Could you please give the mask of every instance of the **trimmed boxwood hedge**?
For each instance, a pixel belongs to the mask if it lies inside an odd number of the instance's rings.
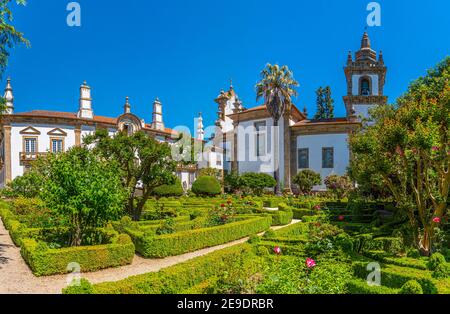
[[[296,219],[303,219],[304,216],[312,216],[316,214],[317,212],[313,210],[305,208],[294,208],[292,209],[293,213],[293,218]]]
[[[82,272],[93,271],[105,268],[125,265],[131,263],[134,257],[135,247],[129,236],[125,234],[120,234],[113,230],[104,230],[111,235],[110,244],[87,246],[71,247],[56,249],[49,248],[45,242],[40,242],[31,238],[25,238],[21,240],[21,254],[35,275],[39,276],[68,273],[72,271],[67,269],[68,265],[73,262],[78,263]]]
[[[218,245],[239,239],[252,234],[258,233],[267,229],[271,226],[272,220],[270,216],[259,216],[250,218],[235,222],[213,227],[196,229],[157,236],[129,228],[124,231],[130,235],[136,247],[136,251],[143,256],[148,258],[172,256],[194,251],[200,249],[213,246]]]
[[[392,288],[400,289],[407,281],[416,280],[422,287],[424,294],[434,294],[439,293],[446,294],[450,293],[450,279],[436,280],[431,277],[431,272],[417,269],[392,265],[384,265],[381,268],[381,281],[382,285]],[[366,270],[367,262],[354,262],[353,267],[356,276],[360,278],[365,278],[369,272]]]
[[[293,212],[291,211],[283,211],[280,210],[276,211],[269,211],[272,217],[272,226],[275,226],[286,225],[290,223],[291,223],[293,216]]]
[[[369,286],[366,281],[365,281],[361,279],[355,279],[350,281],[346,283],[347,293],[350,294],[397,294],[399,289],[395,289],[383,286]]]
[[[63,290],[63,294],[91,293],[98,294],[170,294],[181,293],[227,271],[231,271],[237,261],[244,261],[245,267],[249,275],[256,272],[259,258],[254,253],[251,245],[246,243],[234,246],[207,254],[179,264],[165,268],[159,271],[130,277],[116,282],[107,282],[94,285],[85,289],[81,290],[76,287],[69,287]]]

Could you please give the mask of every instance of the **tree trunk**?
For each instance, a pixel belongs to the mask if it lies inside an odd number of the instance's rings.
[[[278,143],[279,141],[278,136],[279,138],[278,125],[278,120],[274,119],[274,150],[273,148],[274,156],[274,165],[275,169],[274,170],[274,177],[276,181],[276,184],[274,192],[276,196],[280,194],[279,169],[279,160],[278,156],[279,150]]]
[[[81,228],[79,223],[77,223],[77,224],[74,230],[73,229],[72,237],[71,241],[70,246],[81,246],[82,235]]]
[[[425,226],[424,229],[423,234],[419,242],[419,250],[421,255],[424,256],[430,256],[431,254],[432,241],[433,233],[431,227],[432,226]]]

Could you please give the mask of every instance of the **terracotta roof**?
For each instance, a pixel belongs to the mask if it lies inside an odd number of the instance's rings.
[[[53,118],[77,119],[78,119],[77,114],[72,112],[49,111],[45,110],[33,110],[28,112],[16,113],[11,116],[27,116],[32,117]],[[94,119],[81,119],[83,120],[87,120],[101,123],[110,124],[117,124],[117,118],[101,116],[94,115]],[[145,124],[145,128],[149,130],[154,131],[170,134],[176,134],[176,132],[170,128],[166,128],[163,130],[156,130],[151,127],[151,124]]]
[[[266,106],[264,105],[261,105],[246,109],[238,113],[238,114],[242,114],[250,112],[262,110],[266,110]],[[302,112],[293,104],[292,107],[292,109],[296,114],[299,119],[299,120],[304,119],[306,118]],[[230,114],[229,117],[236,115],[237,114]]]
[[[328,119],[312,120],[303,120],[296,123],[291,127],[305,127],[313,125],[342,124],[357,124],[360,122],[354,122],[350,121],[345,117],[341,117],[337,118]]]
[[[16,116],[21,116],[40,117],[44,117],[74,119],[79,119],[76,113],[68,112],[51,111],[43,110],[31,110],[33,111],[13,114]],[[106,117],[102,116],[98,116],[94,115],[93,121],[98,122],[105,123],[114,124],[117,122],[117,118]]]

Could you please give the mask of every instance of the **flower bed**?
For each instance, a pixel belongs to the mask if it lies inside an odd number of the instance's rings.
[[[23,238],[21,241],[21,254],[36,276],[59,274],[67,273],[73,270],[68,268],[69,263],[79,263],[81,272],[94,271],[105,268],[130,264],[133,260],[135,249],[134,245],[129,236],[125,234],[120,234],[113,230],[102,229],[101,231],[107,234],[109,240],[107,244],[73,247],[67,247],[55,249],[48,246],[47,243],[31,238]]]
[[[242,244],[211,253],[205,256],[198,257],[186,262],[169,267],[157,272],[134,276],[115,282],[109,282],[97,284],[92,286],[87,282],[84,289],[75,286],[64,289],[62,293],[66,294],[90,293],[99,294],[169,294],[180,293],[209,279],[228,271],[231,271],[235,264],[235,260],[242,260],[246,262],[246,266],[249,276],[256,271],[255,264],[258,257],[254,254],[249,244]]]
[[[131,228],[125,228],[125,232],[129,234],[135,244],[137,252],[146,258],[172,256],[194,251],[200,249],[221,244],[242,238],[265,230],[269,228],[272,220],[270,216],[258,216],[213,227],[197,229],[156,236]]]

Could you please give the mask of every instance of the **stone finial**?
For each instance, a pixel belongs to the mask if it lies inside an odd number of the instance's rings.
[[[126,96],[126,100],[124,106],[124,113],[130,113],[131,111],[131,106],[129,102],[129,96]]]
[[[308,107],[304,106],[303,111],[304,116],[307,118],[308,116],[307,108]]]
[[[4,92],[4,96],[3,97],[5,101],[5,108],[6,106],[4,113],[7,114],[13,114],[14,112],[14,101],[13,90],[11,84],[11,80],[8,76]]]
[[[361,49],[370,48],[371,48],[370,38],[369,37],[367,31],[365,31],[362,38],[361,43]]]
[[[352,63],[353,61],[352,56],[352,52],[350,51],[348,52],[347,61],[347,65],[353,64]]]
[[[379,55],[379,60],[378,60],[380,64],[384,64],[383,52],[380,50]]]

